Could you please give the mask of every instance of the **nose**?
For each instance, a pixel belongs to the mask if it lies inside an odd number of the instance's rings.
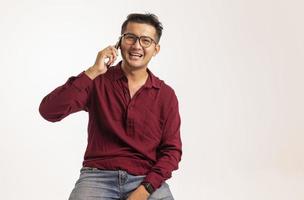
[[[138,38],[133,45],[133,46],[137,48],[141,48],[140,40]]]

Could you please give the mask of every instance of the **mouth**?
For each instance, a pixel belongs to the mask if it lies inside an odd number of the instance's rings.
[[[129,55],[131,59],[138,59],[143,57],[143,54],[135,52],[129,52]]]

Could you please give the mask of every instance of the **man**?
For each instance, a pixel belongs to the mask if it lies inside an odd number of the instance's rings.
[[[98,53],[95,64],[75,77],[71,77],[65,84],[55,89],[42,100],[39,110],[42,116],[47,120],[53,122],[59,121],[70,114],[82,110],[87,111],[89,115],[88,132],[88,143],[80,176],[70,196],[70,200],[95,200],[117,199],[138,200],[173,199],[168,184],[164,181],[171,177],[172,171],[177,169],[182,156],[180,133],[180,118],[178,108],[178,102],[174,91],[166,84],[155,76],[148,68],[148,64],[153,56],[157,55],[160,50],[159,42],[162,34],[162,25],[154,14],[135,14],[128,16],[121,29],[121,36],[116,46],[109,46]],[[112,66],[118,55],[117,47],[121,49],[122,60],[116,66]]]

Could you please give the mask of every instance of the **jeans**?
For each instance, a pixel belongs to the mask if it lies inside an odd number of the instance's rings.
[[[123,170],[103,170],[95,168],[87,167],[82,167],[80,171],[80,176],[75,185],[75,186],[70,195],[69,200],[126,200],[129,195],[139,186],[145,177],[145,175],[140,175],[138,176],[132,175]],[[168,185],[165,181],[161,186],[161,187],[156,190],[149,196],[148,200],[174,200]]]

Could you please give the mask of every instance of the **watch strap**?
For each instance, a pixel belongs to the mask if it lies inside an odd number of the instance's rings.
[[[154,188],[153,187],[150,183],[146,182],[144,182],[140,184],[143,185],[147,191],[151,194],[154,192]]]

